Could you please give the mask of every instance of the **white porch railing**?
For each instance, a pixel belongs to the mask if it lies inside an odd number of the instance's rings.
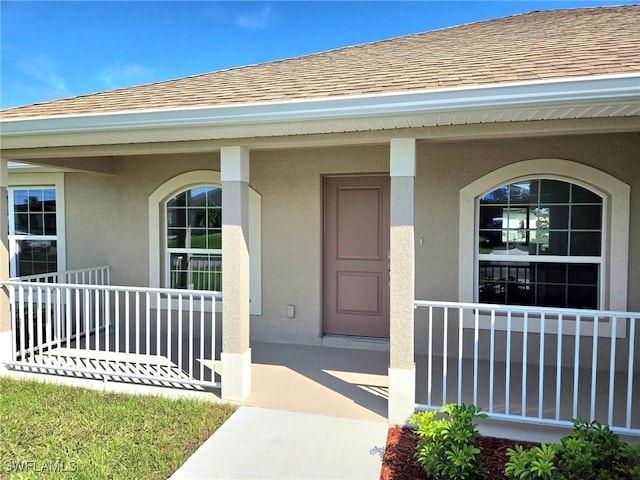
[[[580,417],[605,423],[618,432],[640,435],[640,343],[637,338],[640,333],[640,313],[510,306],[448,302],[416,301],[416,325],[426,326],[425,336],[418,336],[416,349],[427,356],[417,356],[417,409],[437,409],[448,403],[472,403],[480,407],[493,418],[560,426],[571,426],[571,419]]]
[[[110,266],[101,266],[88,268],[41,274],[36,274],[27,276],[15,277],[10,280],[13,280],[26,282],[45,283],[76,284],[89,285],[110,285]]]
[[[12,360],[6,366],[55,373],[84,374],[92,378],[121,380],[126,379],[166,385],[195,385],[219,388],[214,367],[219,351],[216,341],[216,303],[221,298],[218,292],[159,289],[101,285],[68,284],[29,280],[12,280],[0,282],[5,289],[9,287],[13,336]]]

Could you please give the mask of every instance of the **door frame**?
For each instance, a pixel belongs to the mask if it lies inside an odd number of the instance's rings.
[[[325,233],[327,220],[325,213],[325,180],[328,178],[341,178],[368,177],[377,176],[390,178],[390,171],[372,171],[370,172],[353,172],[331,173],[320,174],[320,213],[321,217],[320,244],[321,250],[320,255],[321,259],[320,278],[320,320],[319,329],[320,337],[352,337],[359,338],[354,336],[339,334],[325,333],[325,268],[326,264],[325,253]],[[382,338],[384,337],[365,337],[371,339]]]

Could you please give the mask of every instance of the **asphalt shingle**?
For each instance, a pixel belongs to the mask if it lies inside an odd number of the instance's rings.
[[[520,81],[640,72],[640,5],[576,9],[535,12],[458,26],[268,63],[235,68],[177,79],[2,110],[0,116],[5,119],[30,117],[202,106],[210,106],[409,91]]]

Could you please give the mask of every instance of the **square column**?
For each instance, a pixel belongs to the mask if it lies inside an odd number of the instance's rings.
[[[414,319],[415,271],[414,220],[414,190],[416,167],[416,143],[414,138],[391,139],[390,171],[391,177],[390,208],[390,354],[388,416],[390,422],[404,424],[413,413],[415,400]]]
[[[251,367],[250,328],[249,324],[250,314],[249,231],[249,150],[245,147],[222,147],[221,152],[222,215],[222,241],[223,269],[222,282],[223,302],[222,323],[223,335],[221,360],[222,366],[222,398],[228,400],[243,401],[251,393]]]
[[[8,173],[7,160],[0,158],[0,280],[7,280],[9,277],[9,255],[8,232],[8,205],[7,201]],[[12,350],[12,324],[10,314],[10,306],[9,287],[4,287],[0,289],[0,370],[4,369],[4,362],[12,360],[13,353]]]

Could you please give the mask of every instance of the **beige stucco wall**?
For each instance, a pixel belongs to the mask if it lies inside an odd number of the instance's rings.
[[[171,178],[187,171],[205,169],[219,170],[219,153],[213,152],[209,154],[196,154],[117,157],[113,158],[115,175],[109,176],[81,173],[65,173],[67,257],[67,268],[71,269],[102,265],[110,265],[112,269],[112,284],[143,286],[148,285],[149,258],[149,241],[148,197],[157,187]]]
[[[262,197],[262,315],[251,317],[251,337],[258,340],[320,344],[322,331],[321,320],[322,211],[321,174],[365,172],[387,172],[389,168],[389,145],[380,145],[264,150],[251,151],[250,184]],[[561,158],[590,165],[631,184],[631,208],[628,309],[640,311],[640,137],[636,134],[621,134],[455,142],[451,143],[419,141],[417,153],[416,205],[416,297],[421,299],[458,300],[458,203],[460,189],[490,171],[516,161],[537,158]],[[158,186],[180,173],[200,169],[219,169],[219,153],[152,155],[113,158],[116,176],[65,173],[67,252],[67,264],[69,269],[102,264],[111,264],[113,284],[146,285],[148,280],[148,197]],[[296,318],[286,318],[286,305],[296,305]],[[418,321],[416,336],[424,335],[424,324]]]

